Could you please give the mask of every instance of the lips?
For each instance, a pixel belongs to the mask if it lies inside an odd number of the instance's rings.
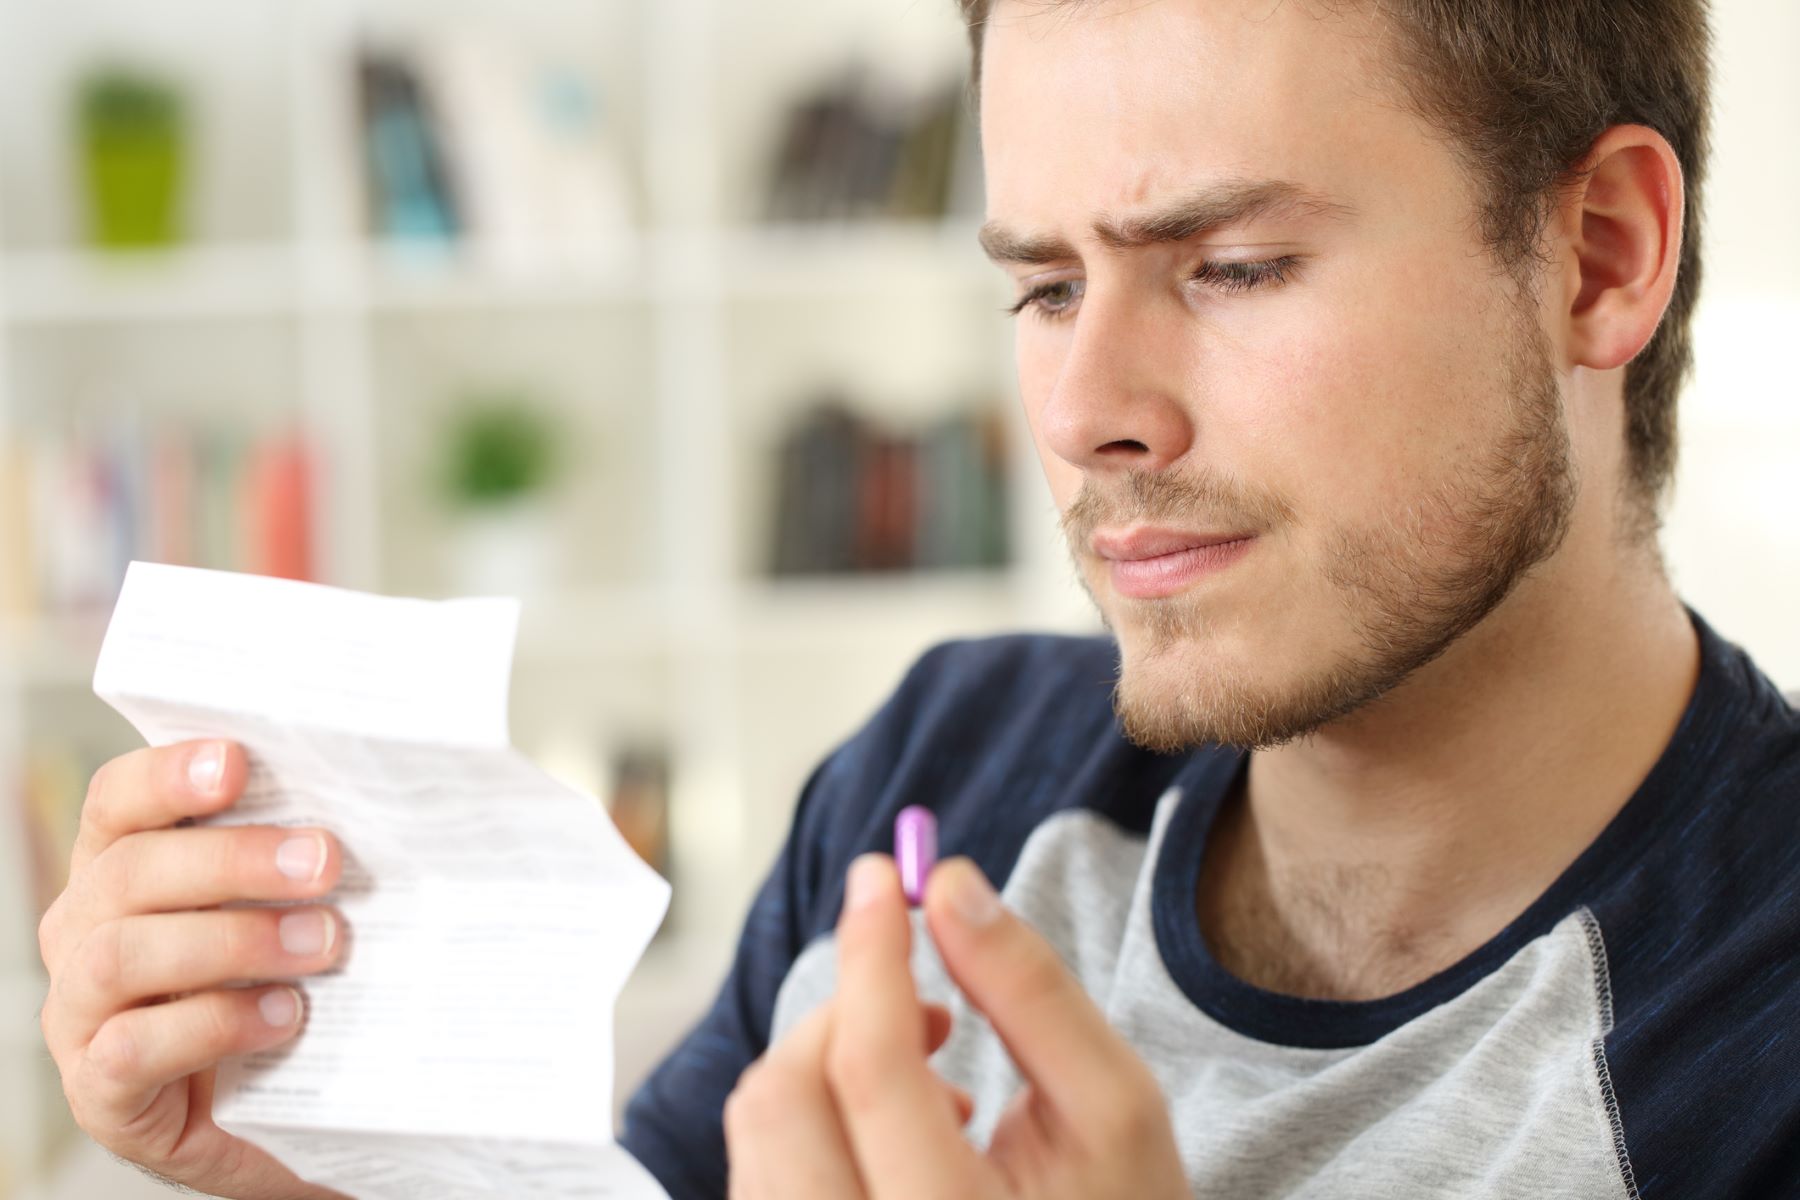
[[[1248,539],[1253,535],[1247,532],[1196,532],[1147,527],[1124,532],[1100,531],[1093,535],[1091,543],[1096,556],[1112,561],[1139,561]]]
[[[1175,595],[1239,561],[1255,544],[1255,534],[1235,532],[1223,533],[1144,528],[1125,532],[1099,532],[1092,539],[1093,551],[1106,561],[1113,588],[1122,597],[1149,600]]]

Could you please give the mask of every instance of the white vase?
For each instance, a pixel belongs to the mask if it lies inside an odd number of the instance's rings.
[[[542,593],[554,586],[556,539],[550,506],[538,499],[523,499],[468,509],[459,514],[449,540],[449,578],[453,594],[465,596],[500,595],[523,596]]]

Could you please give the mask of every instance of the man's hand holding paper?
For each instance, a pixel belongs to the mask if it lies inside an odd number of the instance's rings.
[[[371,1200],[412,1196],[656,1197],[661,1192],[611,1140],[611,1006],[667,905],[667,886],[632,854],[595,801],[557,784],[508,747],[504,693],[518,609],[509,601],[401,601],[282,581],[133,564],[102,651],[94,686],[160,750],[119,759],[98,778],[74,881],[45,922],[45,955],[54,980],[44,1019],[75,1110],[99,1141],[190,1185],[235,1196],[302,1196],[282,1171]],[[305,978],[304,1036],[253,1034],[220,1019],[281,1012],[282,986],[248,990],[222,984]],[[180,742],[237,742],[213,793],[170,779],[192,760]],[[312,926],[287,902],[326,894],[340,916]],[[302,868],[308,882],[253,880],[255,857]],[[325,833],[324,872],[283,845]],[[152,1110],[167,1124],[160,1146],[141,1118]],[[167,829],[191,817],[206,828]]]
[[[41,1023],[76,1118],[98,1143],[201,1192],[246,1197],[307,1198],[339,1195],[304,1183],[265,1151],[220,1129],[211,1118],[216,1065],[223,1057],[264,1051],[289,1041],[301,1026],[301,999],[290,985],[224,988],[230,980],[304,977],[334,964],[345,940],[320,922],[337,920],[322,906],[229,910],[216,906],[246,900],[303,902],[322,896],[336,885],[342,860],[333,838],[325,831],[269,827],[173,828],[177,823],[222,812],[236,800],[248,773],[245,755],[234,743],[206,740],[133,751],[97,772],[84,806],[67,888],[42,918],[39,943],[53,981]]]

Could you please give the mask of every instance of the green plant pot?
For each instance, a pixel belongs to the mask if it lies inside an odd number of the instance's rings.
[[[171,246],[181,239],[181,206],[186,178],[187,149],[180,102],[171,88],[152,79],[121,73],[95,75],[81,89],[78,104],[78,133],[91,242],[105,249]]]

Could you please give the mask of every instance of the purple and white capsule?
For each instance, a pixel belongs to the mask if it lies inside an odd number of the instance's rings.
[[[937,859],[937,824],[934,814],[926,807],[915,805],[904,809],[898,814],[895,824],[895,856],[905,896],[910,904],[917,905],[922,902],[927,878]]]

